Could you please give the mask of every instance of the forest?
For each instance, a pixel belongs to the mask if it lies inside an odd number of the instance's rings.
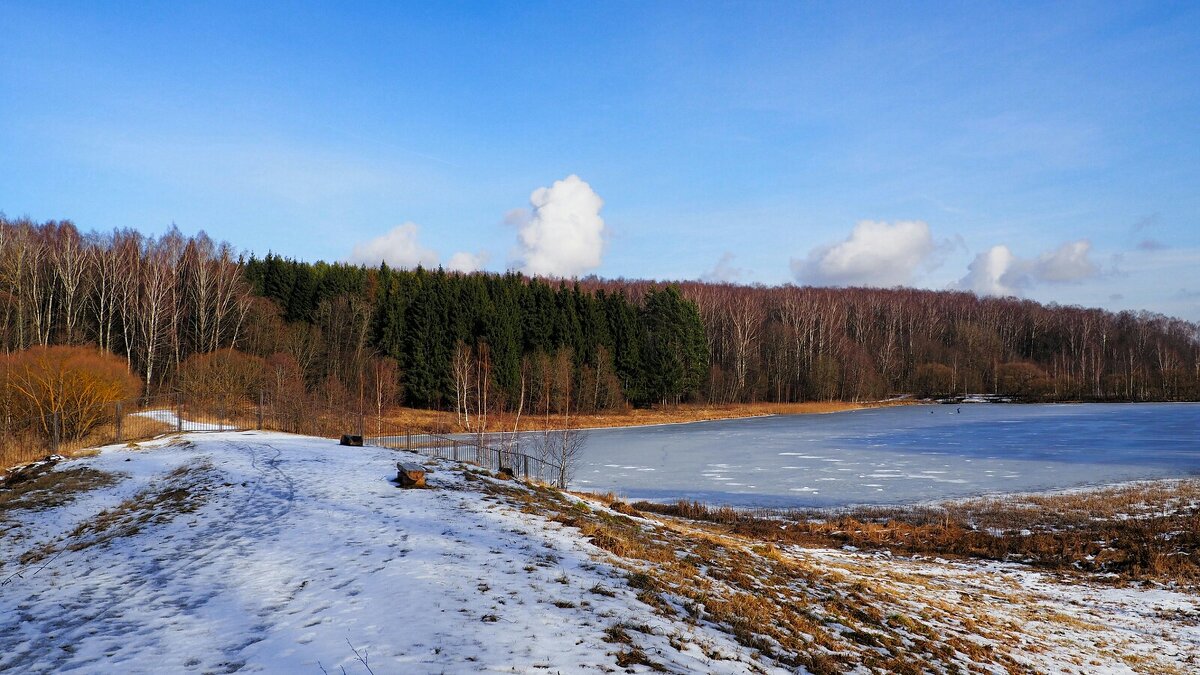
[[[1109,311],[955,292],[894,288],[828,288],[600,279],[554,280],[507,274],[393,269],[242,255],[230,244],[172,230],[155,238],[130,230],[84,234],[70,222],[0,218],[0,342],[7,357],[51,345],[91,348],[123,360],[145,395],[191,387],[221,386],[337,405],[382,407],[397,405],[458,411],[462,416],[487,409],[564,412],[675,404],[878,399],[897,395],[938,396],[987,393],[1027,400],[1195,400],[1200,397],[1200,325],[1158,314]]]

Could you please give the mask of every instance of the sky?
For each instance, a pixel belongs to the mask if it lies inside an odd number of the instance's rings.
[[[260,256],[270,251],[298,259],[523,272],[540,275],[957,289],[1119,310],[1148,310],[1200,321],[1200,4],[1194,3],[470,3],[18,3],[0,0],[0,211],[11,217],[73,220],[82,230],[201,231]]]

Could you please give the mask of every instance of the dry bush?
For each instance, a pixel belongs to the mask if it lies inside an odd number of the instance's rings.
[[[302,368],[294,357],[289,354],[280,352],[267,357],[264,383],[271,419],[274,425],[285,431],[299,432],[310,417],[310,405]]]
[[[263,387],[267,371],[267,362],[262,358],[231,349],[225,349],[204,354],[197,354],[190,357],[181,364],[178,379],[181,390],[190,401],[201,401],[213,403],[230,403],[240,401],[255,400]]]
[[[27,430],[18,431],[8,430],[0,440],[0,471],[39,460],[45,458],[49,453],[45,439]]]
[[[0,399],[10,422],[6,423],[6,435],[27,432],[43,438],[52,437],[55,416],[59,421],[59,433],[62,440],[81,439],[99,425],[112,417],[112,405],[137,395],[141,387],[140,379],[128,372],[125,361],[112,355],[90,347],[53,346],[34,348],[0,357]]]

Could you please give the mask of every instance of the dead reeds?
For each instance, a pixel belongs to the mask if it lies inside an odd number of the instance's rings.
[[[1200,582],[1200,480],[1154,482],[1070,493],[971,499],[937,506],[858,508],[843,512],[794,512],[767,517],[724,507],[711,507],[695,502],[660,504],[642,502],[632,505],[639,510],[726,526],[730,533],[768,542],[816,547],[853,547],[898,553],[966,557],[1020,562],[1055,571],[1113,575],[1122,580],[1175,582],[1193,585]]]

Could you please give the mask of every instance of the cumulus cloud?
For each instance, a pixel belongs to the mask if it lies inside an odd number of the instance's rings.
[[[466,273],[478,271],[482,269],[489,259],[489,255],[486,252],[482,251],[475,254],[464,252],[457,252],[451,256],[447,264],[447,270],[452,271]]]
[[[1055,249],[1044,252],[1032,259],[1018,258],[1006,245],[997,245],[977,255],[968,267],[968,273],[958,282],[957,286],[980,294],[1001,296],[1020,295],[1023,290],[1040,283],[1073,283],[1101,275],[1100,267],[1090,258],[1092,244],[1087,238],[1065,243]]]
[[[531,210],[512,210],[505,219],[518,226],[519,266],[524,273],[537,276],[576,277],[599,266],[604,247],[605,223],[599,214],[604,202],[585,181],[573,174],[546,187],[537,188],[530,196]]]
[[[700,276],[700,280],[708,282],[717,282],[730,283],[735,282],[742,277],[744,270],[738,267],[733,266],[733,261],[736,256],[730,252],[725,252],[720,258],[712,269],[704,273]]]
[[[429,267],[436,266],[438,262],[437,253],[420,245],[418,241],[418,225],[407,221],[384,234],[368,241],[355,244],[348,260],[352,263],[373,266],[385,261],[390,267],[403,268],[411,268],[421,265]]]
[[[921,221],[900,221],[893,223],[863,220],[856,224],[848,238],[836,244],[817,247],[811,250],[806,259],[791,259],[791,270],[798,281],[814,285],[867,286],[886,287],[909,284],[918,268],[936,266],[940,261],[941,254],[950,244],[935,244],[929,225]]]
[[[1019,288],[1026,284],[1026,277],[1020,273],[1020,262],[1007,246],[997,245],[978,255],[968,266],[968,274],[959,281],[958,286],[985,295],[1006,296],[1019,294]]]

